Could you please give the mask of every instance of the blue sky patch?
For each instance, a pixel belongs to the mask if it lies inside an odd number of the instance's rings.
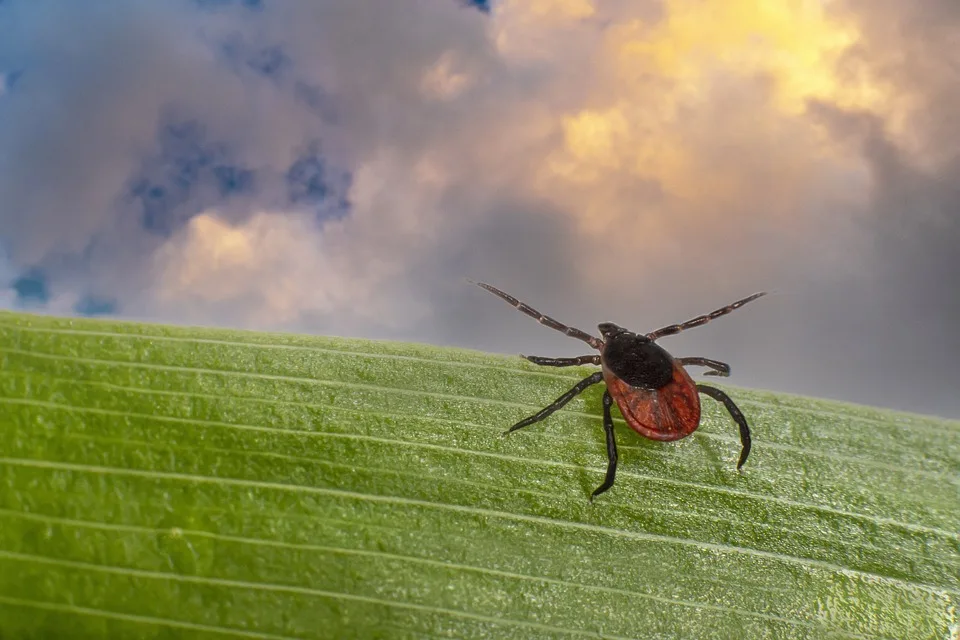
[[[74,307],[74,312],[83,316],[92,316],[113,315],[118,312],[118,305],[116,301],[112,299],[95,295],[86,295],[78,301]]]
[[[463,0],[469,6],[471,6],[479,10],[484,13],[489,14],[491,11],[491,0]]]
[[[290,166],[285,176],[288,188],[288,196],[291,203],[322,207],[322,218],[342,217],[348,213],[350,206],[347,196],[352,182],[352,176],[349,172],[332,168],[320,152],[319,145],[314,144]]]
[[[14,71],[0,72],[0,95],[1,95],[13,89],[20,80],[23,75],[23,70],[16,70]]]
[[[237,34],[224,40],[220,45],[220,52],[227,63],[234,71],[248,70],[260,76],[276,80],[282,79],[294,66],[293,61],[282,46],[277,45],[261,46],[253,46],[247,43]]]
[[[129,195],[140,204],[143,228],[151,232],[166,236],[170,235],[196,214],[224,199],[254,192],[255,172],[230,160],[226,145],[208,141],[204,126],[194,121],[168,123],[162,127],[158,137],[159,147],[157,155],[147,161],[140,177],[133,182]]]
[[[269,77],[279,77],[287,69],[293,65],[292,61],[280,46],[270,46],[255,51],[247,57],[246,63],[248,67],[260,74]]]
[[[22,305],[42,305],[48,302],[50,296],[48,279],[45,273],[39,268],[32,268],[27,270],[14,280],[11,285],[17,296],[17,302]]]
[[[236,6],[252,10],[262,10],[264,6],[264,0],[194,0],[195,4],[204,9],[214,9],[233,6]]]
[[[228,165],[224,164],[213,167],[213,173],[217,181],[219,193],[222,197],[249,193],[254,190],[254,173],[252,170],[237,166]]]
[[[301,81],[297,81],[294,86],[294,95],[296,99],[306,105],[323,120],[329,124],[336,124],[338,119],[335,101],[333,96],[326,92],[322,87]]]

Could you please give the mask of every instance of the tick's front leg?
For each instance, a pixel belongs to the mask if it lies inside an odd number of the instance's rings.
[[[599,371],[582,380],[552,403],[537,413],[517,423],[504,433],[507,434],[542,420],[561,408],[579,394],[591,385],[599,383],[603,380],[603,373]]]

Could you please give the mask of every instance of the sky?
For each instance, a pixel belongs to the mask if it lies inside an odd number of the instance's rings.
[[[582,344],[540,326],[465,279],[488,281],[562,321],[590,330],[608,320],[642,333],[707,312],[761,289],[771,294],[705,327],[661,340],[674,355],[724,359],[734,368],[730,383],[960,418],[960,29],[960,3],[951,0],[339,0],[293,3],[276,0],[57,0],[0,0],[0,307],[63,315],[88,315],[199,325],[417,341],[500,352],[562,357],[587,353]]]

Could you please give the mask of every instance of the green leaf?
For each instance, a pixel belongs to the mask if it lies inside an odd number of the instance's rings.
[[[960,579],[960,423],[766,392],[729,389],[754,428],[754,449],[742,473],[734,471],[739,449],[736,427],[720,406],[705,397],[702,427],[691,437],[672,444],[644,440],[617,419],[620,465],[616,486],[591,504],[587,496],[601,482],[606,464],[599,385],[544,422],[503,438],[502,430],[554,400],[588,370],[541,369],[519,359],[417,345],[0,314],[0,637],[481,638],[957,638]]]

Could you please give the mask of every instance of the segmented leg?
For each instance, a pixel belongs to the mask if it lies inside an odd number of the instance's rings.
[[[543,314],[524,303],[504,292],[492,286],[485,283],[473,283],[496,295],[527,315],[534,318],[540,323],[546,326],[559,331],[571,337],[584,341],[594,348],[600,350],[603,344],[601,340],[581,330],[563,324],[552,318]]]
[[[575,366],[591,364],[597,365],[601,364],[601,355],[589,355],[567,358],[549,358],[534,356],[521,355],[521,357],[526,359],[535,364],[543,366],[565,367],[570,366]]]
[[[603,397],[603,403],[604,417],[603,421],[606,438],[608,461],[608,467],[606,473],[605,479],[601,485],[594,491],[590,498],[591,503],[596,496],[597,496],[611,488],[614,484],[618,459],[617,445],[615,440],[614,427],[611,412],[613,401],[609,391],[605,391]]]
[[[698,390],[723,404],[739,427],[742,446],[742,451],[737,466],[738,472],[745,462],[751,450],[751,434],[746,419],[730,397],[722,391],[716,388],[702,384],[697,384]]]
[[[704,375],[710,375],[724,377],[729,377],[731,370],[730,365],[719,361],[700,357],[677,358],[677,360],[682,366],[694,365],[707,367],[713,370],[704,373]]]
[[[561,408],[576,396],[592,385],[603,381],[603,373],[599,371],[582,380],[552,403],[534,415],[527,418],[512,426],[512,427],[504,433],[507,434],[542,420]]]
[[[766,294],[766,292],[759,292],[731,304],[727,306],[716,310],[708,314],[702,315],[682,323],[667,326],[647,334],[652,341],[665,336],[674,335],[682,331],[704,325],[710,321],[725,315]]]

